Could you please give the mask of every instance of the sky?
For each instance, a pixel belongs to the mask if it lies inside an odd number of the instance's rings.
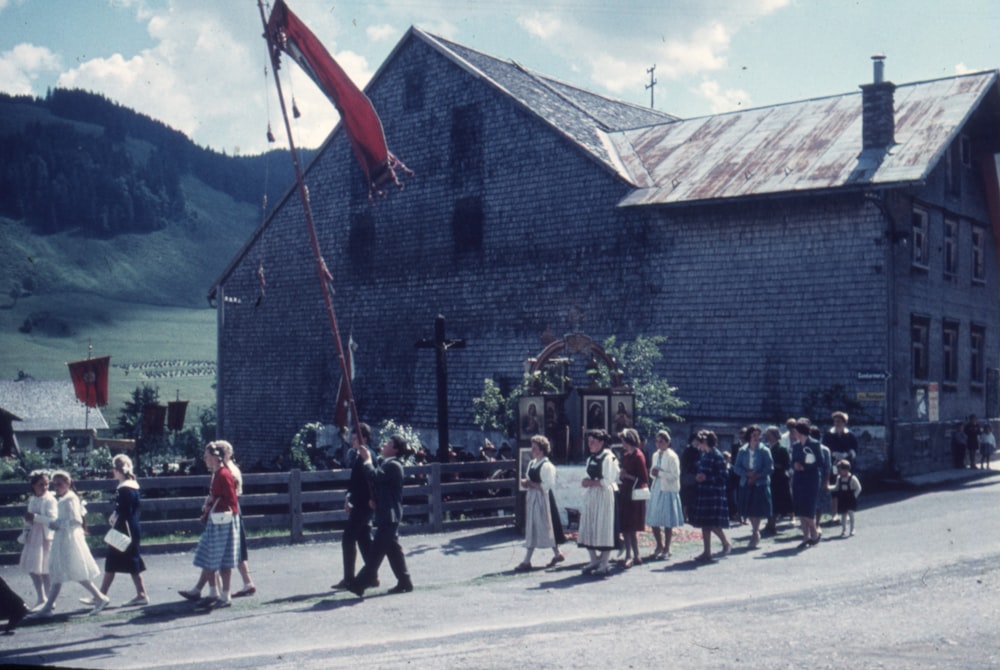
[[[885,54],[885,79],[901,84],[1000,67],[1000,3],[995,0],[421,0],[285,0],[359,86],[363,89],[411,25],[587,90],[688,118],[851,92],[872,79],[871,55]],[[275,86],[270,75],[257,0],[0,0],[0,92],[43,97],[51,87],[78,88],[98,93],[180,130],[200,145],[233,155],[257,154],[268,149],[266,130],[271,125],[279,147],[287,147]],[[291,126],[296,147],[318,147],[338,122],[335,109],[296,65],[286,59],[280,73],[286,98],[294,98],[303,115]]]

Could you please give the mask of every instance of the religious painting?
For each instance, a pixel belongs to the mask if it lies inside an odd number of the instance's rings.
[[[608,430],[608,396],[587,395],[582,396],[583,420],[583,424],[584,430]]]
[[[520,492],[525,490],[521,481],[527,478],[528,465],[532,459],[531,447],[523,447],[518,450],[518,488]]]
[[[624,395],[611,395],[611,432],[613,436],[617,436],[625,429],[635,427],[634,405],[634,396],[630,394]],[[618,441],[616,437],[614,441]]]
[[[518,411],[519,441],[528,441],[532,436],[543,433],[544,409],[544,398],[537,396],[527,396],[519,399]]]

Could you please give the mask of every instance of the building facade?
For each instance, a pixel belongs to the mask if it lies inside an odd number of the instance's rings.
[[[373,78],[366,91],[382,118],[390,148],[416,172],[404,188],[373,204],[342,130],[335,130],[305,173],[341,331],[356,340],[354,390],[361,417],[373,425],[386,418],[432,431],[436,420],[435,356],[415,343],[433,335],[435,315],[445,315],[449,337],[463,338],[467,347],[447,353],[451,434],[473,440],[472,399],[482,392],[485,377],[512,389],[551,334],[583,332],[597,341],[659,335],[667,337],[659,369],[687,403],[679,433],[707,425],[731,435],[740,424],[776,422],[808,412],[820,421],[849,401],[853,425],[862,427],[865,468],[894,475],[946,467],[948,428],[964,414],[1000,415],[988,402],[1000,347],[996,221],[987,206],[1000,144],[1000,99],[996,71],[898,86],[878,79],[847,95],[688,120],[598,96],[411,28]],[[250,465],[270,463],[305,422],[331,422],[340,371],[298,196],[291,191],[210,289],[218,313],[218,428]],[[261,295],[260,269],[268,280]]]

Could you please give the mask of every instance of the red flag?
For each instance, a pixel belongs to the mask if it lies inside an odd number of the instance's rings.
[[[349,429],[351,418],[350,413],[349,390],[349,383],[353,380],[355,375],[354,368],[354,351],[357,347],[351,334],[349,338],[346,364],[347,362],[348,377],[342,378],[338,391],[336,402],[334,423],[342,430]]]
[[[178,431],[183,430],[185,420],[186,410],[189,401],[183,401],[178,400],[168,402],[167,415],[167,428],[171,431]]]
[[[166,416],[167,407],[160,404],[145,405],[143,409],[142,432],[143,436],[161,435],[164,431],[164,423]]]
[[[368,180],[370,190],[382,194],[381,187],[391,181],[397,186],[401,186],[394,169],[398,167],[409,173],[408,169],[388,150],[381,122],[369,98],[357,87],[311,31],[288,7],[283,0],[277,0],[269,18],[267,26],[267,40],[272,49],[285,51],[307,74],[333,103],[339,112],[354,152]]]
[[[110,356],[94,358],[68,363],[76,397],[89,407],[105,406],[108,402],[108,377]]]

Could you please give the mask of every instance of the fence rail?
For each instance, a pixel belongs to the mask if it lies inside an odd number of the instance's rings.
[[[407,467],[403,490],[404,518],[400,533],[437,533],[469,527],[513,525],[518,492],[514,463],[471,462]],[[245,474],[240,505],[247,531],[280,531],[265,540],[250,540],[251,544],[286,541],[290,543],[338,538],[347,519],[344,503],[350,470],[304,472],[296,470],[278,473]],[[198,518],[210,482],[207,475],[140,478],[142,527],[144,538],[171,536],[169,541],[151,543],[144,540],[143,553],[186,550],[195,544],[202,528]],[[2,564],[17,563],[20,546],[16,542],[30,491],[27,483],[0,483],[0,560]],[[76,491],[87,501],[89,541],[95,556],[105,555],[106,549],[101,539],[108,528],[106,517],[113,511],[115,480],[75,480]]]

